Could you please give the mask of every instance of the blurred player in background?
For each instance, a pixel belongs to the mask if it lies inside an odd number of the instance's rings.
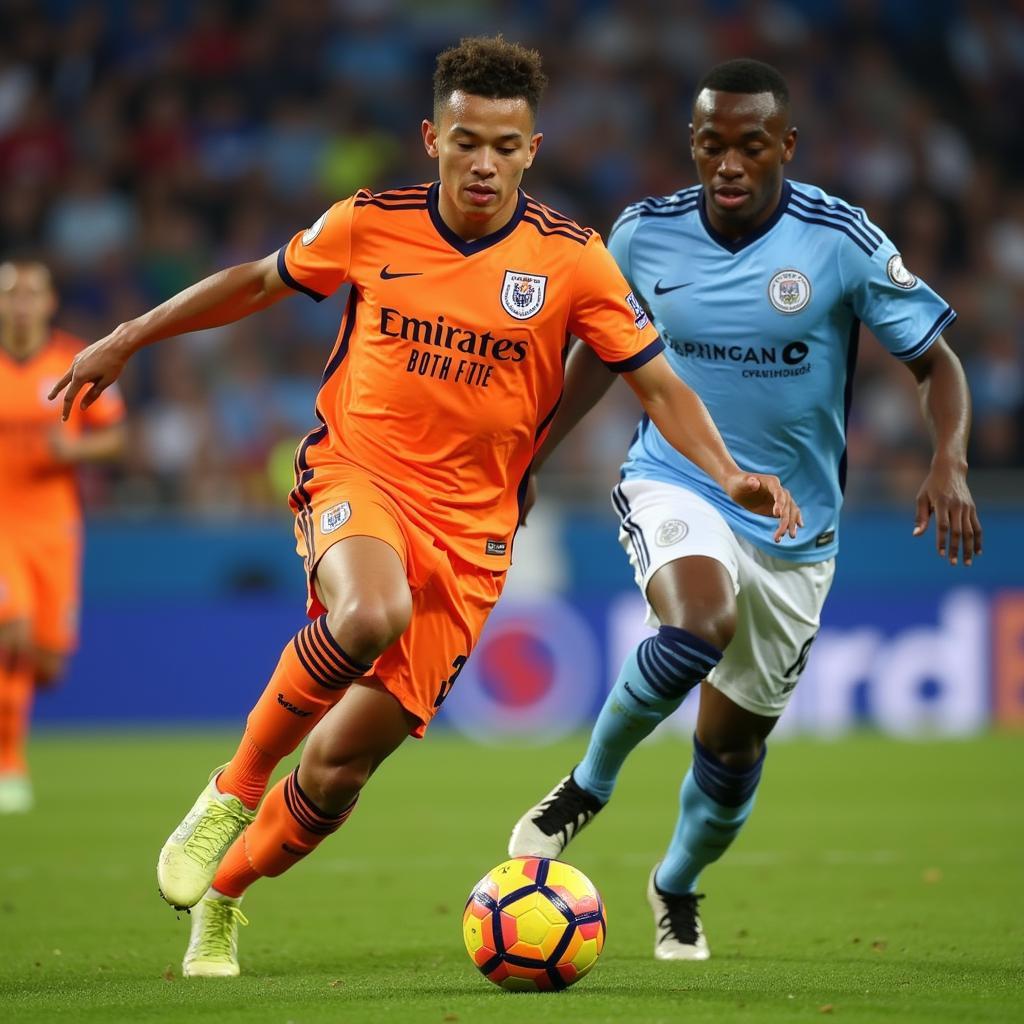
[[[83,343],[50,325],[58,302],[47,267],[39,262],[13,261],[0,264],[0,555],[0,813],[27,811],[34,801],[26,761],[26,744],[34,690],[54,684],[63,675],[66,659],[75,647],[78,625],[82,523],[76,469],[81,463],[112,459],[122,451],[124,409],[116,389],[107,392],[86,411],[75,414],[63,429],[47,394]]]
[[[157,875],[166,901],[195,909],[183,970],[187,976],[235,976],[239,899],[254,880],[290,869],[346,820],[371,773],[411,734],[421,736],[456,681],[502,588],[531,463],[560,400],[568,332],[585,337],[604,366],[624,374],[666,436],[752,513],[777,516],[777,535],[796,532],[800,514],[776,477],[743,472],[732,460],[703,405],[670,370],[657,335],[598,236],[530,198],[518,187],[541,142],[534,116],[545,81],[538,54],[498,39],[467,39],[437,59],[433,119],[422,121],[423,146],[439,163],[440,181],[374,194],[364,190],[336,204],[277,253],[208,278],[91,346],[58,384],[67,413],[84,384],[87,407],[139,347],[169,336],[238,320],[297,291],[318,300],[351,282],[347,310],[316,401],[318,424],[297,449],[291,505],[309,577],[309,624],[287,645],[231,762],[213,778],[161,852]],[[271,790],[256,813],[273,768],[310,733],[298,768]]]
[[[697,876],[729,847],[752,810],[771,729],[781,715],[806,663],[833,575],[846,466],[845,427],[861,320],[915,377],[934,446],[932,466],[918,493],[913,535],[923,535],[934,512],[939,555],[968,565],[981,550],[981,530],[966,479],[970,400],[961,365],[940,334],[956,317],[945,302],[905,267],[894,245],[858,210],[810,185],[785,181],[783,170],[796,150],[786,83],[777,71],[761,62],[736,59],[711,70],[697,88],[690,143],[701,184],[669,196],[644,200],[624,210],[610,234],[609,248],[660,332],[673,370],[701,396],[743,465],[779,468],[804,510],[805,530],[775,545],[771,530],[731,502],[700,468],[666,444],[658,424],[642,419],[613,496],[621,537],[658,635],[641,642],[627,658],[600,714],[582,762],[514,826],[508,852],[555,858],[607,802],[627,754],[701,684],[692,764],[682,784],[680,813],[667,852],[649,876],[648,893],[656,924],[656,958],[700,961],[710,955],[698,913]],[[565,398],[540,455],[546,455],[606,390],[613,378],[577,344],[567,366]],[[693,652],[688,658],[663,656],[659,636],[685,637]]]

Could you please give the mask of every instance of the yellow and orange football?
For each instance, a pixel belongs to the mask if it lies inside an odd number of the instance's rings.
[[[549,991],[563,989],[575,983],[592,969],[604,946],[606,931],[606,915],[603,902],[595,886],[582,872],[565,862],[534,857],[519,857],[503,862],[485,874],[470,893],[463,917],[463,937],[471,960],[488,979],[505,989],[523,991]]]

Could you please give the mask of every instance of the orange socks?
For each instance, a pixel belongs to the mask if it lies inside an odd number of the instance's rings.
[[[307,855],[347,820],[354,808],[358,797],[338,816],[328,816],[313,804],[298,785],[297,769],[273,787],[267,796],[255,820],[231,847],[221,863],[213,882],[213,888],[225,895],[238,899],[258,877],[277,877]]]
[[[0,668],[0,774],[27,774],[25,751],[34,692],[33,672],[26,660],[14,668]]]
[[[256,807],[278,762],[293,751],[323,716],[339,699],[352,681],[365,675],[372,667],[353,660],[337,643],[327,629],[325,614],[302,629],[284,650],[269,683],[248,718],[246,730],[237,752],[216,781],[219,791],[237,796],[250,808]]]

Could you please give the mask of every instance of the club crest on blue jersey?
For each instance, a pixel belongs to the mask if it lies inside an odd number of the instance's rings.
[[[516,319],[525,320],[530,318],[540,311],[545,301],[547,277],[506,270],[504,276],[500,297],[503,308]]]
[[[779,312],[785,314],[797,313],[806,307],[811,298],[811,286],[807,277],[796,269],[789,268],[777,272],[769,282],[768,295],[771,305]]]
[[[631,290],[624,298],[634,314],[634,322],[637,329],[641,330],[649,324],[649,318],[646,312]]]
[[[349,519],[351,515],[350,503],[345,501],[324,511],[321,516],[321,533],[327,534],[335,531],[344,525]]]
[[[895,254],[888,259],[887,268],[887,274],[892,283],[901,288],[906,289],[913,288],[917,282],[917,277],[907,270],[900,254]]]

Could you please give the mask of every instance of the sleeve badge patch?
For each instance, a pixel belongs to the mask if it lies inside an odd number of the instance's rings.
[[[634,314],[634,322],[637,330],[641,330],[649,324],[649,318],[646,312],[631,290],[626,296],[625,300]]]
[[[886,269],[888,277],[892,283],[898,287],[905,289],[913,288],[917,282],[917,278],[905,268],[901,255],[897,253],[889,258]]]
[[[328,211],[325,211],[302,235],[301,241],[304,246],[308,246],[314,241],[321,231],[327,219]]]
[[[349,519],[351,515],[350,503],[345,501],[322,512],[320,525],[322,534],[332,533],[344,525]]]

